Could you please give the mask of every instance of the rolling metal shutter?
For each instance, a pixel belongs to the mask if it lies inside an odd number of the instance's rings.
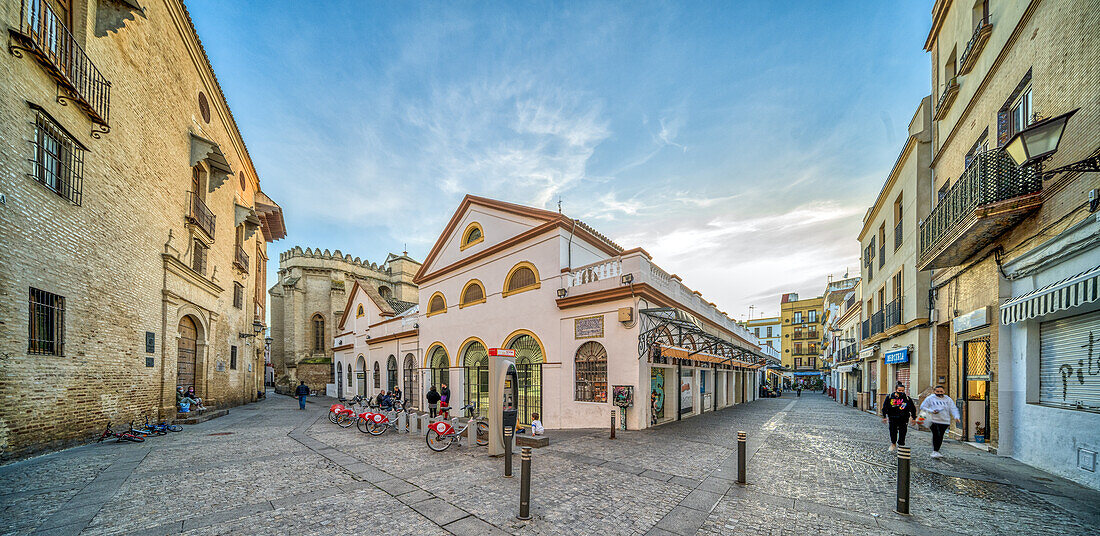
[[[906,391],[909,394],[910,380],[910,364],[896,365],[896,381],[901,382],[905,385]],[[890,385],[890,391],[893,392],[895,385]]]
[[[1040,323],[1040,403],[1070,408],[1100,410],[1100,311]]]

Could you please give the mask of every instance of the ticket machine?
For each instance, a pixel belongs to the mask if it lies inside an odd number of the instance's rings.
[[[495,348],[490,348],[489,353],[490,390],[489,395],[489,456],[500,456],[510,449],[512,439],[517,422],[518,410],[518,378],[514,361],[515,351]]]

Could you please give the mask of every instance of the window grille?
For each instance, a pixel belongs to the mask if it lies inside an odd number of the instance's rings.
[[[231,345],[230,360],[230,369],[237,370],[237,363],[238,347],[235,345]]]
[[[605,348],[597,342],[590,341],[581,345],[575,356],[575,400],[589,402],[607,402],[607,353]]]
[[[471,229],[464,243],[465,244],[469,244],[478,240],[482,238],[481,229],[475,227]]]
[[[398,387],[398,374],[396,357],[393,355],[389,355],[387,362],[387,390],[392,392],[396,388]]]
[[[373,382],[375,389],[380,389],[381,379],[380,366],[377,360],[374,364]]]
[[[485,297],[484,292],[481,286],[475,283],[468,286],[463,296],[462,302],[465,304],[481,300]]]
[[[521,267],[514,272],[508,282],[508,290],[513,291],[522,289],[533,286],[537,283],[533,270],[527,267]]]
[[[429,305],[428,312],[432,313],[444,311],[446,307],[444,298],[440,294],[432,297]]]
[[[28,353],[38,355],[51,355],[60,356],[64,355],[64,321],[65,299],[61,296],[31,287],[29,291],[29,320]]]
[[[314,315],[312,320],[313,328],[313,353],[324,353],[325,349],[324,318],[319,314]]]
[[[191,268],[196,272],[205,276],[207,265],[207,256],[208,250],[207,246],[197,239],[193,240],[192,257],[192,261]]]
[[[82,181],[84,148],[43,112],[38,111],[35,117],[32,164],[32,178],[75,205],[80,205],[82,201]]]
[[[234,291],[233,304],[234,308],[240,309],[243,308],[243,304],[244,288],[240,283],[234,281]]]
[[[348,388],[353,386],[353,378],[352,367],[350,363],[347,366],[347,376],[346,374]]]

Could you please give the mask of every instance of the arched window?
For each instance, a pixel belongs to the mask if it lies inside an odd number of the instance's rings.
[[[487,350],[481,342],[475,340],[468,343],[463,350],[462,363],[465,369],[466,379],[466,402],[474,405],[477,416],[484,416],[488,410],[489,383],[488,376],[489,372],[488,367]]]
[[[367,387],[366,380],[366,365],[364,357],[361,353],[357,358],[355,367],[356,373],[357,385],[356,394],[366,396]]]
[[[537,289],[541,286],[537,270],[534,265],[528,262],[521,262],[512,268],[507,276],[502,296],[506,297],[513,294],[529,290]]]
[[[380,286],[378,289],[380,296],[384,299],[388,300],[392,298],[392,290],[388,287],[384,286]]]
[[[481,282],[475,279],[468,282],[462,292],[460,302],[460,308],[485,302],[486,300],[485,292]]]
[[[347,384],[349,387],[353,386],[353,378],[352,365],[349,363],[347,366]]]
[[[437,390],[441,390],[443,384],[448,382],[449,358],[445,349],[441,346],[436,346],[430,354],[429,365],[431,369],[431,381]]]
[[[412,353],[408,353],[404,359],[404,371],[403,369],[404,391],[403,396],[410,401],[410,407],[419,408],[419,396],[417,390],[416,370],[417,370],[415,357]]]
[[[431,296],[428,305],[428,311],[426,316],[430,316],[446,312],[446,302],[442,293],[437,292]]]
[[[484,241],[484,233],[479,223],[473,222],[467,226],[467,227],[463,234],[460,246],[460,250],[464,250],[469,247]]]
[[[364,308],[362,304],[360,304],[357,309],[356,318],[364,316]]]
[[[508,347],[516,352],[515,362],[517,369],[519,397],[517,401],[518,417],[520,423],[530,423],[532,413],[541,412],[541,369],[544,358],[543,351],[539,342],[529,334],[520,334],[512,339]]]
[[[397,362],[394,355],[389,355],[387,362],[387,390],[392,392],[398,385],[398,379]]]
[[[313,353],[325,353],[325,322],[323,316],[319,313],[312,316],[313,338]]]
[[[605,348],[597,342],[590,341],[581,345],[578,349],[575,356],[575,400],[589,402],[607,402],[607,354]]]
[[[377,360],[374,364],[373,380],[375,389],[380,389],[381,379],[380,366]]]

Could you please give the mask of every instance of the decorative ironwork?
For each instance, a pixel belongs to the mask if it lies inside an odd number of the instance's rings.
[[[599,342],[590,341],[581,345],[576,352],[575,361],[575,400],[589,402],[606,402],[607,394],[607,351]]]
[[[21,5],[20,27],[12,32],[13,42],[9,44],[8,50],[13,56],[22,57],[24,52],[31,54],[58,84],[57,101],[65,106],[70,100],[83,110],[93,122],[102,125],[105,129],[94,129],[92,133],[104,133],[109,124],[109,105],[111,85],[90,60],[59,16],[52,9],[47,0],[22,0]]]
[[[941,94],[937,103],[936,111],[934,119],[939,120],[943,118],[953,102],[959,90],[958,77],[954,75],[946,84],[944,90]]]
[[[1040,192],[1042,188],[1042,174],[1033,167],[1020,168],[1001,150],[991,150],[976,156],[971,164],[920,226],[920,258],[926,258],[930,252],[942,246],[954,233],[956,226],[980,207]]]
[[[188,221],[196,225],[208,235],[212,240],[214,237],[216,217],[212,212],[205,204],[197,192],[189,192],[189,211],[187,215]]]
[[[730,341],[705,331],[689,313],[673,308],[649,308],[639,310],[641,321],[638,350],[640,358],[646,358],[655,363],[668,363],[670,358],[660,352],[661,344],[688,349],[688,340],[695,340],[695,349],[688,351],[687,357],[679,360],[683,362],[692,361],[691,357],[701,353],[722,357],[723,361],[720,365],[731,366],[736,361],[745,365],[778,364],[778,359],[738,345]]]
[[[249,256],[242,247],[236,245],[235,251],[234,262],[243,272],[248,272],[249,268]]]
[[[959,59],[960,69],[960,74],[966,74],[972,67],[978,55],[984,47],[986,41],[991,30],[991,26],[988,19],[988,13],[977,23],[971,38],[967,44]]]
[[[898,221],[895,227],[894,232],[894,243],[895,251],[900,248],[903,240],[903,221]]]
[[[34,124],[34,137],[31,141],[33,154],[31,159],[32,167],[31,177],[75,205],[81,205],[82,198],[83,157],[85,150],[81,144],[70,136],[42,110],[38,108]]]
[[[902,298],[899,297],[886,305],[883,311],[884,315],[884,328],[888,329],[894,326],[902,324]]]
[[[29,316],[28,353],[38,355],[51,355],[60,356],[64,355],[64,328],[65,298],[61,296],[31,287],[29,293]]]

